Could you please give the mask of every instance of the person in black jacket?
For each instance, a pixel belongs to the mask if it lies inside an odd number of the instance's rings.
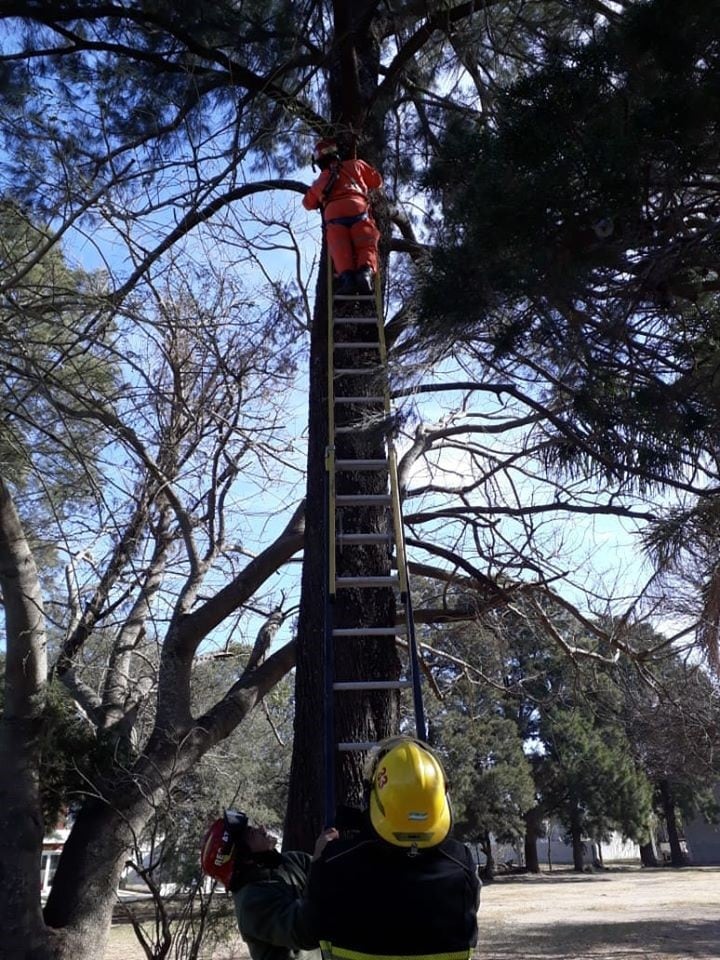
[[[391,957],[455,960],[468,960],[476,943],[480,884],[469,848],[449,836],[452,823],[446,777],[439,761],[427,745],[403,736],[381,743],[371,757],[367,769],[368,803],[355,836],[341,839],[334,827],[322,832],[317,841],[305,891],[300,897],[299,886],[268,874],[268,878],[226,867],[226,884],[234,893],[239,925],[254,960],[281,960],[270,948],[308,949],[319,942],[324,960],[368,960]],[[206,871],[219,877],[210,846],[202,861]]]
[[[323,958],[404,957],[442,955],[445,960],[465,960],[477,942],[480,884],[469,848],[450,837],[451,815],[445,774],[439,761],[425,744],[401,736],[382,743],[371,758],[368,771],[368,804],[365,827],[353,839],[337,839],[337,830],[325,831],[326,845],[311,867],[306,895],[310,922],[322,948]]]

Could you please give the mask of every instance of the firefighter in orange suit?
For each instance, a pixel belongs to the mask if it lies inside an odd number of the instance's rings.
[[[321,174],[304,195],[303,204],[307,210],[321,209],[328,247],[335,271],[338,276],[335,292],[342,294],[371,294],[373,290],[373,278],[377,271],[379,232],[369,210],[369,192],[382,186],[382,179],[377,170],[363,160],[341,160],[336,142],[332,140],[320,140],[316,146],[313,155],[313,167],[319,166]]]

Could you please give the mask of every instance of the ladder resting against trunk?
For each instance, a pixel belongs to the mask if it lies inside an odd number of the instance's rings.
[[[427,739],[408,574],[396,455],[392,439],[392,425],[387,356],[379,279],[375,279],[374,295],[333,295],[331,270],[328,274],[328,357],[327,386],[328,446],[326,452],[326,573],[324,658],[325,800],[325,825],[333,825],[335,816],[335,768],[338,751],[368,751],[375,745],[375,741],[338,741],[335,727],[335,698],[357,691],[409,691],[417,739]],[[404,637],[407,656],[402,678],[336,677],[336,652],[338,644]],[[337,624],[337,596],[339,591],[392,590],[401,604],[404,622]],[[365,432],[375,431],[374,457],[358,458],[355,440]],[[347,492],[349,487],[362,487],[362,477],[374,476],[373,492]],[[349,551],[356,551],[356,562],[342,563]],[[342,572],[349,564],[353,569],[353,576]],[[374,546],[386,549],[367,550]]]

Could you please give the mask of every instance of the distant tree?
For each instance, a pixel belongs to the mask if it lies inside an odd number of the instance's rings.
[[[459,745],[454,750],[451,768],[465,770],[464,763],[469,761],[470,771],[461,781],[467,787],[462,794],[466,799],[479,774],[472,775],[478,737],[477,755],[491,748],[491,737],[500,758],[506,756],[513,770],[508,777],[517,793],[509,794],[499,812],[487,807],[472,821],[475,835],[479,836],[491,871],[493,867],[489,833],[515,842],[523,836],[526,868],[538,873],[537,839],[557,800],[544,787],[543,776],[543,727],[549,712],[570,707],[582,694],[584,685],[593,686],[592,672],[562,646],[564,636],[572,637],[573,649],[581,647],[583,627],[564,608],[529,591],[516,595],[511,606],[488,610],[473,623],[436,625],[426,629],[433,653],[425,652],[443,696],[436,721],[440,743],[447,735],[446,728],[456,732],[451,743],[464,744],[459,733],[472,716],[478,728],[464,745],[468,759],[464,762]],[[446,662],[439,653],[446,649],[451,655]],[[471,811],[477,808],[472,794],[469,801]],[[482,819],[494,825],[485,832]]]
[[[651,810],[651,786],[634,764],[629,746],[620,729],[597,726],[594,719],[579,709],[563,710],[554,709],[546,714],[541,725],[544,753],[540,761],[540,779],[545,807],[564,823],[572,840],[574,870],[582,872],[585,862],[583,838],[602,840],[614,829],[621,830],[624,836],[640,841],[645,839]]]
[[[498,716],[475,716],[453,712],[446,713],[433,729],[442,755],[450,772],[454,820],[457,834],[468,841],[478,841],[486,859],[484,874],[485,879],[492,879],[495,872],[493,841],[515,843],[523,834],[525,813],[534,802],[534,784],[515,724]]]
[[[612,711],[623,725],[635,758],[654,788],[654,802],[657,816],[665,824],[673,866],[683,866],[687,860],[680,843],[680,822],[701,816],[714,821],[719,813],[712,788],[720,777],[718,750],[720,743],[720,701],[716,681],[697,663],[690,663],[678,653],[669,650],[664,661],[654,666],[652,684],[638,681],[637,670],[625,662],[610,678],[614,691]],[[644,643],[658,643],[658,635],[645,630]]]
[[[444,710],[453,718],[455,709],[478,718],[479,725],[501,719],[505,733],[512,725],[524,778],[529,773],[534,781],[522,815],[526,869],[539,873],[537,843],[547,819],[558,816],[558,805],[568,801],[566,786],[553,771],[552,749],[546,741],[553,717],[563,723],[581,710],[586,736],[574,743],[558,735],[555,741],[581,765],[576,790],[592,792],[593,765],[602,764],[607,773],[609,752],[623,748],[623,726],[617,717],[618,695],[614,694],[615,712],[599,709],[597,690],[607,688],[606,672],[613,673],[617,660],[611,653],[614,634],[621,643],[618,625],[598,625],[577,619],[568,607],[527,589],[515,596],[512,605],[487,611],[471,624],[450,624],[428,628],[433,653],[425,653],[441,686]],[[584,818],[582,829],[595,829],[599,838],[607,832],[603,819],[604,804],[617,783],[606,793],[599,791],[592,815]],[[616,806],[608,808],[606,822],[619,817],[628,821],[632,799],[618,796]],[[445,649],[451,654],[445,663],[439,653]],[[585,785],[579,782],[580,775],[590,778]],[[631,759],[626,750],[621,763]],[[507,812],[515,815],[516,809],[510,805]],[[626,774],[633,781],[633,770]]]

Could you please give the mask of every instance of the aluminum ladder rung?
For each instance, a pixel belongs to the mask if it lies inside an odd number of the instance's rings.
[[[372,324],[376,325],[378,321],[376,317],[361,317],[334,317],[334,323],[338,325],[360,324],[367,325]]]
[[[395,575],[385,575],[381,576],[348,576],[336,577],[335,582],[337,588],[370,587],[396,587],[399,583],[399,577]]]
[[[384,369],[378,366],[373,366],[371,367],[347,368],[335,368],[334,373],[335,378],[343,376],[354,375],[376,375]]]
[[[377,746],[377,741],[358,741],[356,742],[338,742],[337,747],[338,751],[345,752],[358,752],[371,750]]]
[[[334,349],[338,350],[361,349],[379,349],[380,345],[378,341],[350,341],[346,342],[333,343]]]
[[[333,299],[337,301],[351,301],[362,300],[366,301],[371,300],[375,300],[375,294],[333,294]]]
[[[348,397],[335,397],[335,403],[338,404],[370,403],[379,402],[384,402],[384,397],[380,396],[350,396]]]
[[[379,544],[391,544],[395,537],[391,534],[373,533],[369,534],[353,533],[338,533],[336,537],[336,545],[341,546]]]
[[[343,434],[360,433],[371,429],[377,425],[377,421],[363,423],[362,421],[358,422],[357,421],[348,425],[335,426],[334,431],[335,435]]]
[[[411,681],[407,680],[385,680],[383,681],[341,681],[333,683],[333,689],[337,691],[370,690],[378,690],[405,689],[411,685]]]
[[[390,637],[403,635],[406,631],[406,624],[399,624],[395,626],[377,627],[365,627],[335,628],[332,632],[332,637],[340,639],[345,638],[365,636],[374,637]]]
[[[389,506],[392,502],[391,494],[349,494],[347,495],[338,495],[335,499],[336,506],[375,506],[382,505]]]
[[[345,471],[368,471],[388,469],[388,461],[385,459],[339,459],[335,461],[335,468],[336,472]]]

